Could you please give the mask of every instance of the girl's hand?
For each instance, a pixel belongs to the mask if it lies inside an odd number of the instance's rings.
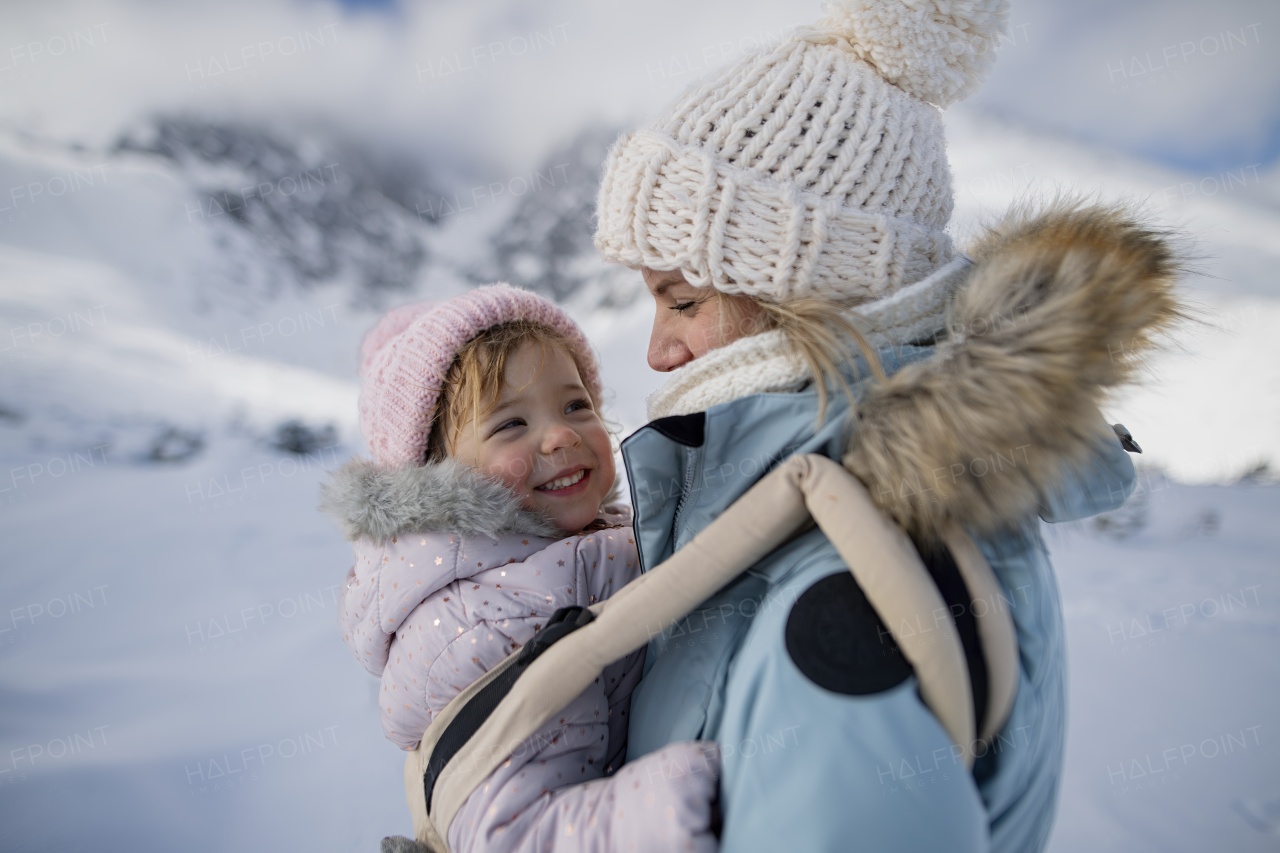
[[[637,849],[660,851],[695,851],[699,853],[714,853],[718,850],[720,760],[718,745],[712,741],[685,741],[670,744],[660,750],[628,763],[616,774],[617,794],[618,839],[624,842],[638,838],[643,842]]]

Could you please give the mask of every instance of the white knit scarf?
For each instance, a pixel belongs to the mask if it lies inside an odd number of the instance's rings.
[[[649,420],[669,416],[704,411],[712,406],[758,393],[799,390],[809,379],[809,372],[803,361],[793,355],[781,330],[772,330],[737,340],[716,349],[672,371],[668,380],[647,399]]]
[[[663,386],[647,398],[649,420],[703,411],[715,405],[759,393],[796,391],[811,379],[806,363],[792,352],[782,331],[773,330],[737,340],[716,349],[672,371]],[[969,271],[971,261],[961,255],[925,278],[879,301],[858,307],[855,318],[859,326],[868,329],[867,339],[875,347],[892,346],[919,339],[944,328],[947,306],[956,288]]]

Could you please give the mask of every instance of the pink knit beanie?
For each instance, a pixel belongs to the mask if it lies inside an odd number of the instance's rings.
[[[517,320],[540,323],[567,338],[583,366],[582,380],[593,397],[599,402],[602,391],[596,357],[580,328],[555,303],[528,291],[500,283],[481,287],[442,303],[423,302],[401,306],[386,313],[366,335],[361,346],[359,420],[375,461],[386,467],[423,464],[430,432],[443,384],[459,350],[487,328]]]

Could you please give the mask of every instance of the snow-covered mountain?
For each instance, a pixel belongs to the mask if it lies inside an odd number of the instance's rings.
[[[162,117],[135,131],[125,133],[108,154],[132,153],[159,157],[184,176],[196,198],[184,205],[189,224],[210,225],[220,221],[236,224],[260,249],[262,255],[278,262],[298,283],[307,284],[349,277],[372,298],[382,291],[404,292],[427,259],[421,226],[435,224],[439,219],[425,203],[435,192],[421,165],[405,158],[397,158],[319,130],[290,134],[236,122],[217,122],[188,117]]]

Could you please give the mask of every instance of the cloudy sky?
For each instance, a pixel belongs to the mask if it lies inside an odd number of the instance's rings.
[[[122,128],[157,110],[256,116],[282,122],[320,114],[358,133],[430,154],[446,148],[516,172],[535,166],[546,151],[589,120],[617,124],[643,121],[705,70],[818,15],[821,4],[752,0],[648,0],[644,4],[599,0],[384,2],[306,2],[302,0],[236,0],[200,4],[139,0],[50,0],[37,4],[5,4],[0,19],[0,123],[41,136],[93,145],[112,140]],[[1280,148],[1280,5],[1271,0],[1014,0],[1010,32],[999,44],[1000,60],[986,87],[958,109],[979,110],[1058,135],[1096,143],[1202,176],[1249,167],[1273,173]]]

